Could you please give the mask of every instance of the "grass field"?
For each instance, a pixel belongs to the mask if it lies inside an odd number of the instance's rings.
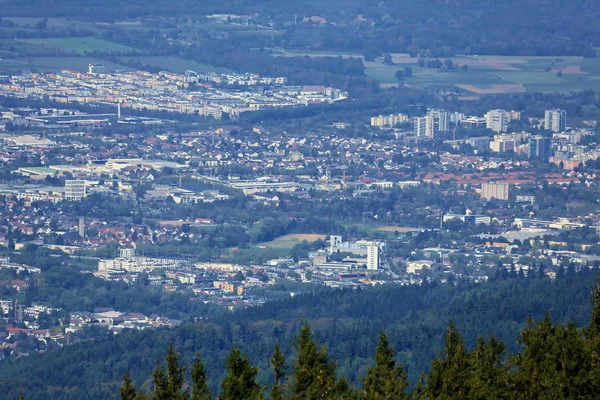
[[[398,81],[395,76],[395,72],[409,66],[413,71],[413,77],[404,81],[405,84],[422,87],[432,87],[442,90],[453,90],[458,88],[466,95],[478,96],[483,94],[506,93],[529,91],[554,92],[566,92],[600,88],[600,58],[585,59],[581,57],[513,56],[460,56],[448,58],[460,68],[452,70],[420,67],[417,58],[412,58],[406,54],[392,54],[393,65],[384,64],[381,60],[371,61],[363,61],[366,75],[380,82],[382,87],[398,86]],[[362,57],[362,55],[342,52],[285,50],[280,56],[292,57],[297,56],[323,57],[328,56]],[[467,71],[461,69],[463,65],[467,65]]]
[[[421,231],[423,229],[419,228],[406,227],[396,226],[384,226],[382,227],[378,227],[373,229],[377,231],[390,232],[395,232],[404,233],[417,231]]]
[[[313,242],[319,240],[319,239],[324,240],[327,236],[323,234],[288,234],[277,238],[272,241],[263,243],[259,247],[266,247],[276,249],[290,249],[305,240],[308,242]]]
[[[396,71],[408,66],[413,69],[413,77],[405,81],[406,84],[424,87],[436,87],[442,89],[458,87],[467,95],[471,94],[475,95],[529,91],[552,92],[568,92],[589,89],[600,88],[600,59],[585,59],[581,57],[506,57],[502,56],[454,57],[450,58],[454,64],[467,65],[467,70],[457,69],[453,70],[424,68],[418,66],[417,59],[398,54],[392,58],[396,65],[386,65],[379,61],[373,62],[365,62],[365,71],[368,76],[379,81],[384,87],[399,83],[395,77]]]
[[[54,38],[32,39],[23,40],[24,42],[57,48],[63,50],[82,54],[86,52],[92,52],[97,51],[119,53],[129,53],[136,50],[136,49],[112,42],[92,37],[72,37],[70,38]]]
[[[144,65],[152,66],[180,73],[190,70],[200,73],[212,72],[223,73],[229,72],[228,69],[216,67],[206,64],[199,63],[192,61],[179,59],[172,57],[150,56],[126,56],[118,58],[124,62],[138,62]]]

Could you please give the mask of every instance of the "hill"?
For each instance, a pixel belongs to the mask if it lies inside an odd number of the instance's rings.
[[[0,389],[7,398],[16,398],[22,390],[28,399],[98,399],[117,398],[124,371],[128,370],[137,386],[148,387],[150,373],[156,360],[160,359],[169,342],[184,355],[184,361],[190,366],[194,353],[199,352],[204,360],[211,389],[215,394],[225,374],[225,358],[234,345],[238,345],[258,368],[258,381],[267,384],[272,380],[268,364],[275,344],[279,344],[287,356],[293,355],[292,338],[298,333],[302,317],[311,325],[319,342],[326,345],[329,356],[338,362],[338,373],[356,385],[371,363],[379,332],[385,331],[396,350],[396,359],[405,366],[410,380],[415,382],[419,372],[428,370],[430,363],[441,351],[448,321],[452,319],[464,337],[468,348],[474,348],[477,336],[493,334],[513,352],[521,350],[516,341],[529,316],[540,321],[549,309],[556,322],[572,321],[582,326],[588,323],[591,307],[590,301],[595,271],[586,270],[570,278],[553,281],[546,279],[514,279],[477,285],[461,284],[455,286],[426,284],[419,286],[393,287],[387,286],[358,291],[324,289],[224,316],[187,324],[172,330],[142,331],[127,332],[90,343],[86,342],[2,364],[0,368]]]

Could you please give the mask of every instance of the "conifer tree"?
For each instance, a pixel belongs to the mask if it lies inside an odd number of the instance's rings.
[[[335,397],[336,387],[336,377],[337,369],[336,364],[328,359],[325,349],[319,347],[313,337],[310,327],[303,321],[300,333],[296,339],[294,345],[296,352],[296,358],[292,374],[291,390],[293,399],[326,399]]]
[[[192,367],[191,372],[192,377],[193,385],[191,400],[210,400],[212,396],[210,391],[208,387],[208,384],[204,366],[201,360],[199,353],[196,353],[195,361]]]
[[[167,366],[166,391],[167,398],[171,400],[183,400],[187,399],[187,390],[182,392],[184,381],[185,366],[179,363],[179,358],[171,344],[169,344],[167,355],[166,354],[165,359]]]
[[[153,400],[172,400],[168,397],[167,386],[167,380],[166,373],[163,366],[157,364],[154,369],[152,375],[154,390],[152,397]]]
[[[251,400],[260,399],[262,394],[261,388],[255,381],[258,370],[250,364],[250,360],[241,353],[240,349],[236,347],[230,353],[227,359],[227,374],[222,383],[222,392],[219,399],[224,400]]]
[[[431,370],[428,376],[426,387],[424,391],[425,395],[430,398],[467,398],[468,389],[467,384],[470,377],[468,354],[465,350],[465,346],[462,338],[456,328],[452,321],[450,323],[445,338],[445,346],[441,357],[437,358],[433,361]]]
[[[497,341],[496,337],[491,337],[487,345],[483,338],[479,337],[474,351],[470,354],[471,358],[471,377],[469,385],[471,391],[470,395],[474,398],[494,398],[496,399],[507,398],[507,391],[506,389],[509,385],[507,371],[502,362],[505,349],[504,345]]]
[[[125,373],[123,379],[123,385],[119,388],[120,396],[121,400],[134,400],[139,397],[138,396],[136,390],[128,373]]]
[[[600,280],[598,278],[592,301],[593,304],[591,320],[590,322],[583,332],[586,338],[586,343],[588,344],[591,361],[593,367],[590,373],[590,378],[595,382],[600,382]]]
[[[382,332],[379,338],[379,342],[376,349],[375,360],[375,366],[369,368],[365,376],[362,381],[363,385],[363,397],[367,400],[396,400],[406,399],[407,377],[402,366],[397,366],[394,360],[394,350],[390,344],[385,333]]]
[[[278,345],[276,344],[271,360],[271,364],[273,368],[274,376],[274,384],[271,393],[271,400],[284,400],[284,395],[285,390],[282,384],[283,380],[285,377],[285,371],[286,367],[285,362],[285,356]]]

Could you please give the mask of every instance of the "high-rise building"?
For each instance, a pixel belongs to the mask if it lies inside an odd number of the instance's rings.
[[[550,110],[545,110],[545,117],[544,124],[545,128],[554,132],[562,132],[566,130],[566,111],[562,109],[554,109]]]
[[[414,120],[414,125],[415,129],[414,132],[415,136],[420,137],[426,137],[430,139],[437,139],[440,130],[439,126],[439,119],[431,115],[428,115],[424,117],[416,117]]]
[[[79,223],[78,232],[81,238],[85,237],[85,222],[84,217],[79,217]]]
[[[449,131],[450,129],[450,113],[444,110],[437,109],[433,109],[428,111],[427,116],[430,117],[437,118],[438,122],[438,130],[441,131]]]
[[[529,158],[536,158],[544,160],[548,160],[551,155],[552,146],[552,142],[551,138],[542,136],[541,135],[538,135],[530,137],[529,142],[529,149],[528,154]]]
[[[480,194],[482,199],[490,200],[492,199],[509,200],[509,183],[483,183]]]
[[[414,120],[414,135],[418,137],[425,137],[426,135],[426,117],[416,117]]]
[[[500,109],[491,110],[486,113],[484,117],[486,121],[486,127],[496,132],[506,132],[508,128],[509,117],[507,111]]]
[[[130,259],[135,257],[135,249],[133,248],[121,248],[120,251],[120,258],[126,259]]]
[[[369,244],[367,247],[367,269],[370,270],[377,270],[379,267],[379,252],[380,250],[378,245],[376,244]]]
[[[426,122],[426,129],[425,136],[430,139],[437,139],[439,135],[440,127],[440,122],[438,118],[433,116],[427,116],[426,118],[425,116]]]
[[[71,201],[78,201],[83,199],[86,195],[86,180],[65,180],[65,199]]]

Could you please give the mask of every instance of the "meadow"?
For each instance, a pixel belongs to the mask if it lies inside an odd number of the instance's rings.
[[[443,90],[457,90],[469,95],[523,92],[569,92],[596,88],[600,88],[600,58],[568,57],[526,57],[492,56],[466,56],[449,58],[457,68],[451,70],[420,67],[416,58],[411,58],[405,55],[395,55],[392,59],[395,65],[387,65],[378,60],[374,62],[365,62],[365,73],[370,77],[379,81],[382,86],[395,86],[399,83],[395,76],[395,72],[409,66],[413,71],[413,77],[404,80],[404,84],[425,87],[431,87]],[[462,65],[466,65],[467,69],[463,70]]]
[[[181,73],[190,70],[200,73],[214,72],[217,73],[225,73],[230,71],[224,68],[215,67],[207,64],[199,63],[193,61],[185,60],[173,57],[151,56],[124,56],[119,58],[119,61],[125,63],[139,63],[145,66],[156,67],[178,73]]]
[[[295,233],[293,234],[288,234],[277,238],[269,242],[262,243],[259,247],[265,248],[280,249],[292,249],[295,245],[300,243],[305,240],[308,242],[314,242],[318,240],[325,240],[327,235],[321,234],[307,234]]]

